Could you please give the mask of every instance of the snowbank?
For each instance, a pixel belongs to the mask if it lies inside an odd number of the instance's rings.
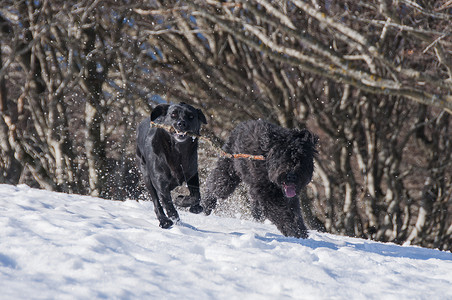
[[[198,215],[181,212],[181,223],[167,230],[159,229],[151,202],[118,202],[83,196],[48,192],[23,186],[0,185],[0,287],[2,299],[262,299],[452,299],[452,253],[410,246],[402,246],[312,232],[309,239],[303,240],[283,237],[272,224],[262,224],[244,220]]]

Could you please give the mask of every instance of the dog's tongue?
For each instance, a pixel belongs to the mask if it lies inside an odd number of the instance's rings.
[[[284,184],[284,190],[286,197],[291,198],[296,196],[296,194],[295,185],[293,184]]]

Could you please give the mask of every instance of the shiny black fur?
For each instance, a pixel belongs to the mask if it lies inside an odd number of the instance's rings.
[[[186,206],[190,206],[190,211],[194,213],[202,213],[202,208],[199,204],[200,200],[198,166],[198,140],[184,134],[185,132],[198,134],[202,123],[207,124],[206,118],[201,110],[184,103],[174,105],[162,104],[156,106],[153,110],[150,117],[146,118],[139,126],[137,132],[137,146],[136,151],[138,162],[144,181],[154,205],[154,209],[159,222],[159,226],[163,228],[169,228],[174,222],[180,220],[170,195],[171,190],[185,182],[191,194],[184,199]],[[150,121],[171,126],[171,132],[150,126]],[[166,216],[163,207],[166,211]]]
[[[207,178],[207,194],[202,203],[205,212],[208,216],[216,206],[217,198],[227,198],[234,190],[242,180],[248,186],[253,218],[260,220],[267,217],[286,236],[291,236],[305,239],[308,235],[300,210],[299,192],[311,181],[314,168],[314,158],[317,152],[316,147],[318,140],[317,136],[305,129],[301,130],[291,130],[277,126],[262,120],[242,122],[232,132],[223,149],[229,153],[241,153],[265,156],[265,161],[242,159],[220,158],[215,168]]]

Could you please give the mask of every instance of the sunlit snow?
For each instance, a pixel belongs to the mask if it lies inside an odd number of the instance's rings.
[[[43,191],[21,186],[0,185],[0,299],[7,299],[395,299],[452,299],[452,253],[410,246],[401,246],[314,232],[305,240],[283,237],[272,224],[211,216],[195,215],[181,211],[181,223],[167,230],[160,229],[150,202],[127,201],[123,202]]]

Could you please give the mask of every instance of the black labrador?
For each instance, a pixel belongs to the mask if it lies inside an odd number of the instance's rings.
[[[200,197],[198,167],[198,139],[191,136],[186,133],[199,134],[201,124],[207,124],[206,118],[201,110],[185,103],[173,104],[175,105],[159,104],[153,110],[150,116],[140,123],[137,132],[137,145],[136,152],[140,169],[146,186],[154,204],[154,209],[159,222],[159,227],[168,228],[180,219],[169,192],[184,182],[188,185],[190,196],[178,196],[180,206],[189,206],[192,213],[200,213],[203,209],[200,205]],[[150,121],[170,126],[171,130],[167,130],[150,126]],[[166,211],[166,216],[163,207]]]

